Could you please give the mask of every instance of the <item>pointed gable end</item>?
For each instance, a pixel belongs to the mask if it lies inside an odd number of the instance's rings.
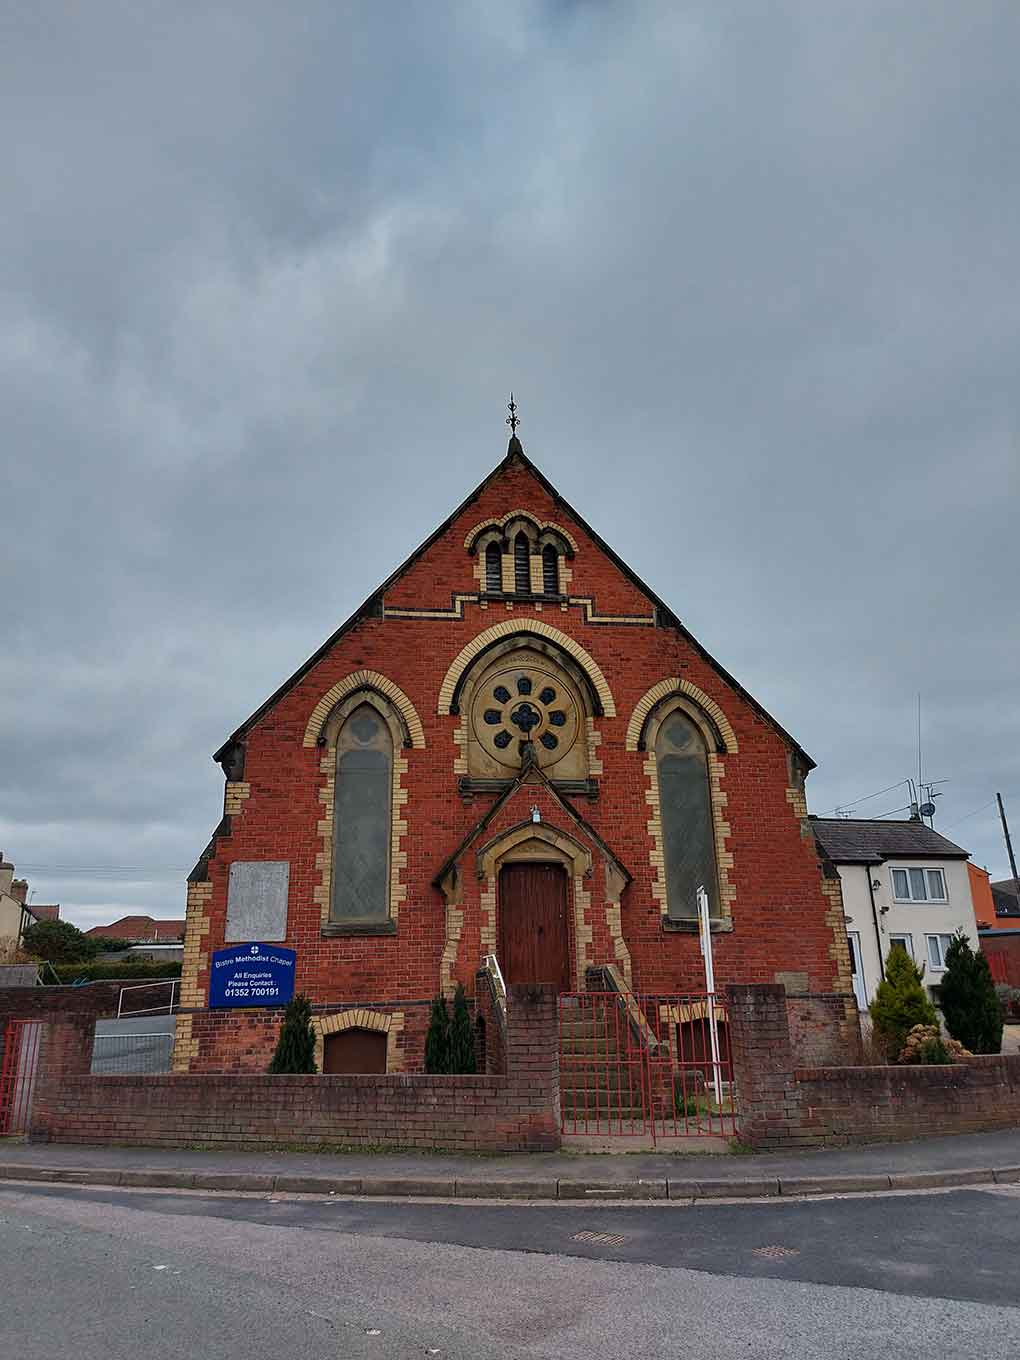
[[[360,606],[216,751],[213,758],[229,772],[247,733],[293,689],[361,621],[371,619],[463,620],[466,606],[488,608],[486,623],[506,633],[515,603],[543,609],[540,631],[554,631],[557,618],[573,610],[583,624],[672,630],[783,739],[806,773],[815,763],[788,732],[689,633],[678,617],[593,529],[527,456],[516,434],[510,439],[506,456],[433,533]],[[596,555],[614,569],[598,573],[598,587],[592,587],[591,562]]]

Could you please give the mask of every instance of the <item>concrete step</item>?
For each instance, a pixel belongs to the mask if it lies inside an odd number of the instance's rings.
[[[579,1093],[593,1093],[608,1094],[611,1099],[621,1095],[628,1100],[641,1100],[641,1083],[630,1083],[625,1080],[607,1081],[602,1077],[591,1074],[581,1074],[561,1073],[560,1091]]]
[[[579,1022],[573,1025],[560,1027],[561,1038],[616,1038],[622,1040],[627,1040],[627,1027],[592,1023],[588,1022]]]
[[[561,1039],[559,1049],[560,1053],[568,1053],[589,1058],[596,1062],[611,1058],[615,1061],[626,1061],[629,1054],[631,1062],[641,1062],[641,1049],[627,1049],[627,1044],[614,1043],[612,1039]]]
[[[644,1119],[642,1107],[638,1106],[608,1105],[604,1102],[598,1103],[575,1103],[564,1100],[561,1103],[561,1116],[568,1121],[578,1123],[634,1122],[641,1123]]]

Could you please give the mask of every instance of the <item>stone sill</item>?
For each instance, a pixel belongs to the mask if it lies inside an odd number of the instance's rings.
[[[662,916],[662,930],[667,933],[677,933],[698,935],[699,931],[699,921],[695,918],[688,920],[680,920]],[[732,918],[719,918],[710,920],[710,930],[712,934],[733,932]]]
[[[321,928],[321,935],[328,938],[337,937],[381,936],[397,934],[397,923],[392,920],[381,922],[362,922],[326,923]]]
[[[489,602],[505,602],[530,604],[547,602],[554,604],[568,603],[570,598],[566,595],[538,593],[534,592],[521,593],[515,592],[482,592],[479,597],[480,601]]]

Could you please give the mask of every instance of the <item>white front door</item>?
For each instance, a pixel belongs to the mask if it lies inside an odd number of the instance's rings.
[[[850,951],[853,990],[860,1013],[865,1012],[868,1004],[866,984],[864,976],[859,931],[847,932]]]

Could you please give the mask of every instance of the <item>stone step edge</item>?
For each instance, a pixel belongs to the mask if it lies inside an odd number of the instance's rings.
[[[136,1169],[48,1167],[0,1163],[0,1180],[77,1184],[132,1188],[157,1188],[368,1197],[416,1197],[594,1201],[618,1199],[698,1200],[775,1197],[798,1198],[812,1195],[1020,1183],[1020,1166],[900,1173],[724,1179],[656,1178],[625,1181],[577,1180],[566,1178],[489,1179],[483,1178],[339,1177],[280,1173],[272,1174]]]

